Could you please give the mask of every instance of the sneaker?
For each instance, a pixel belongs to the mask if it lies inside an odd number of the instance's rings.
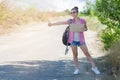
[[[76,69],[73,74],[76,75],[80,73],[79,69]]]
[[[92,67],[92,71],[96,74],[98,74],[96,75],[100,74],[100,72],[97,67],[93,68]]]

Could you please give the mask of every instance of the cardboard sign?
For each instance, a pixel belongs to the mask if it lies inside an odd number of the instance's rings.
[[[71,24],[70,25],[70,31],[73,32],[84,32],[84,24],[78,24],[80,23],[75,24],[73,23]]]

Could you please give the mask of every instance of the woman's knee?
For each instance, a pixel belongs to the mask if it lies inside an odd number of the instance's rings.
[[[77,59],[79,57],[77,56],[73,56],[74,59]]]
[[[78,57],[78,53],[77,52],[73,52],[73,58],[77,58]]]

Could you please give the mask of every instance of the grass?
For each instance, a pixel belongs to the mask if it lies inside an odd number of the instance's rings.
[[[59,16],[64,16],[68,14],[65,12],[42,12],[33,7],[29,8],[25,10],[23,10],[19,8],[9,8],[8,4],[9,4],[7,1],[3,0],[0,4],[0,34],[2,34],[7,33],[13,29],[17,26],[28,23],[35,22],[40,22],[49,21],[49,19],[55,18]]]
[[[88,28],[91,30],[96,31],[100,31],[106,28],[106,26],[102,24],[101,23],[96,16],[80,16],[86,20]]]
[[[8,4],[9,4],[8,2],[3,0],[4,1],[0,3],[0,34],[3,34],[9,32],[9,30],[13,29],[17,26],[28,23],[35,21],[33,22],[42,22],[40,21],[44,22],[48,22],[49,20],[57,18],[61,16],[65,16],[69,14],[66,12],[53,12],[55,11],[49,12],[42,12],[33,7],[29,8],[25,10],[23,10],[19,8],[9,8]],[[101,24],[97,18],[98,17],[90,16],[85,16],[87,17],[82,17],[86,19],[88,27],[89,27],[89,29],[97,31],[95,30],[101,30],[103,28]]]

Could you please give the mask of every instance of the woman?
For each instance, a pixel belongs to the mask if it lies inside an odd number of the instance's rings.
[[[91,64],[92,66],[92,71],[96,74],[100,74],[100,72],[97,68],[93,60],[88,51],[85,41],[83,32],[69,32],[69,42],[71,45],[70,46],[72,50],[73,54],[74,63],[75,67],[75,70],[73,74],[79,74],[80,73],[79,69],[78,58],[78,51],[77,50],[79,46],[83,52]],[[76,24],[77,23],[83,24],[84,26],[83,30],[86,31],[87,31],[87,27],[86,22],[85,20],[78,17],[78,11],[79,13],[78,8],[79,7],[75,7],[71,9],[71,14],[73,18],[72,21],[72,23]],[[50,27],[56,25],[61,25],[70,24],[70,21],[71,19],[67,21],[63,21],[52,23],[48,23],[49,28]]]

